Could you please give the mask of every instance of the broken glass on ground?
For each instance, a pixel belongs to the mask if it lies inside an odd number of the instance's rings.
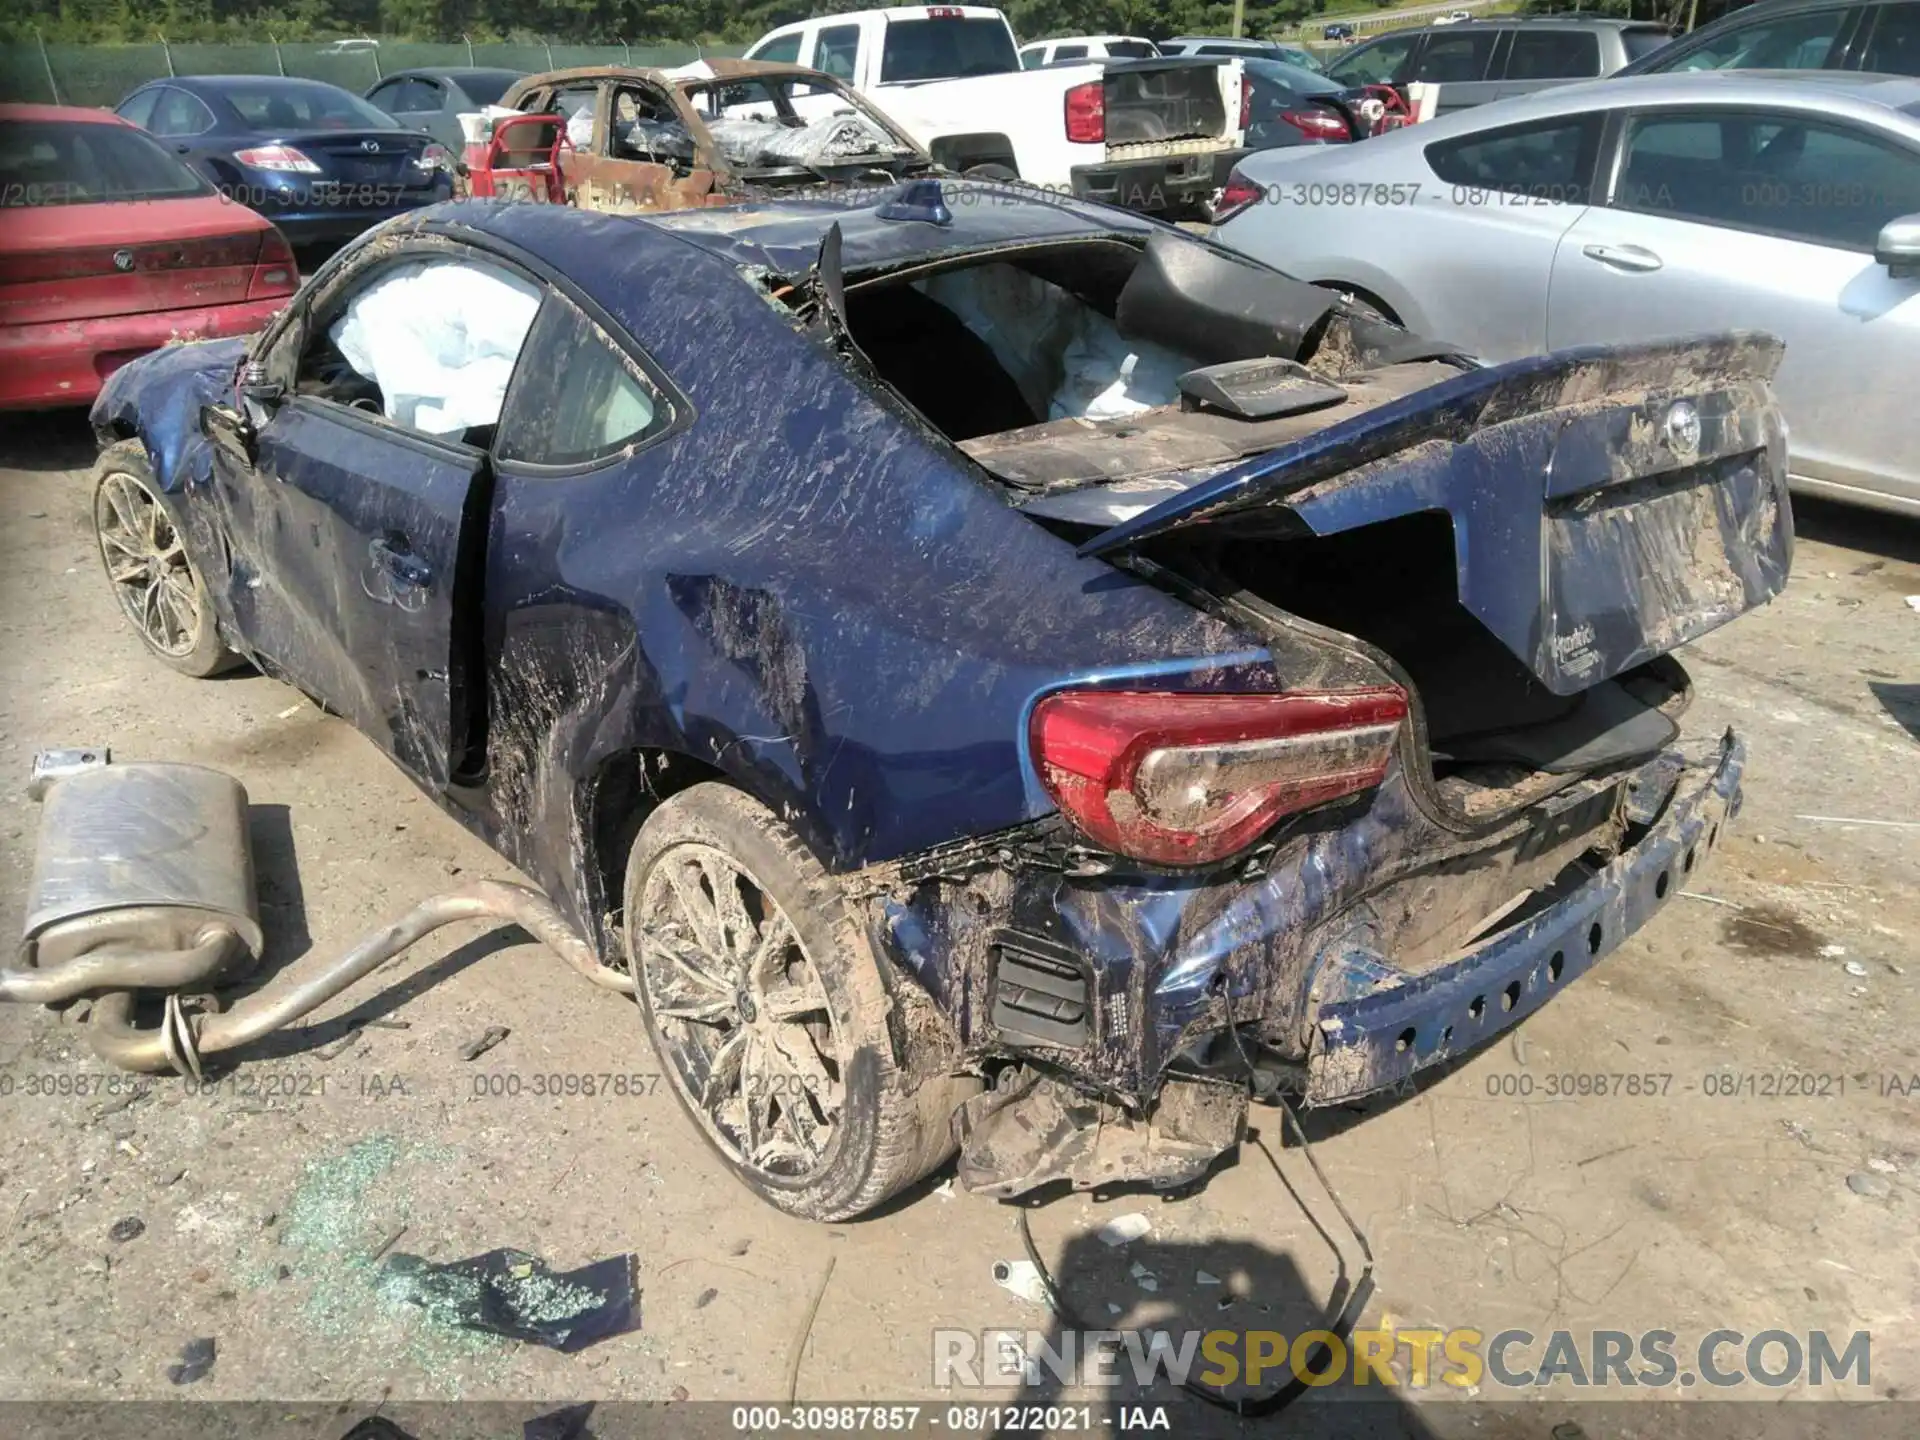
[[[390,1296],[422,1307],[436,1324],[486,1332],[569,1351],[629,1329],[635,1306],[632,1255],[618,1255],[570,1272],[554,1273],[540,1257],[504,1247],[468,1259],[439,1264],[405,1253],[391,1254],[381,1272],[381,1286]]]

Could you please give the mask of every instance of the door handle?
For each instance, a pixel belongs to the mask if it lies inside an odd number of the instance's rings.
[[[1584,246],[1582,252],[1587,258],[1620,270],[1635,273],[1648,273],[1662,269],[1663,261],[1656,253],[1637,245],[1613,246],[1595,243]]]
[[[430,585],[432,580],[432,567],[406,547],[405,539],[391,540],[376,537],[369,544],[369,555],[383,573],[406,586],[423,589]]]

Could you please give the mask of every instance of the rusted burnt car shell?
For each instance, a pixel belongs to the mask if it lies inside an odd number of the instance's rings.
[[[558,162],[566,201],[583,208],[625,212],[666,211],[736,203],[744,199],[835,184],[874,186],[934,169],[926,152],[870,102],[832,76],[806,67],[721,58],[701,62],[707,75],[627,67],[586,67],[542,73],[520,80],[503,95],[501,105],[531,114],[585,101],[593,107],[591,143],[558,146]],[[756,87],[770,107],[797,87],[833,96],[826,102],[817,93],[806,98],[819,109],[850,112],[881,134],[899,154],[882,165],[862,164],[840,167],[829,173],[757,173],[730,160],[707,123],[718,99],[703,113],[702,98],[722,96],[728,85]],[[648,159],[621,153],[621,105],[647,105],[653,114],[686,134],[686,155]]]

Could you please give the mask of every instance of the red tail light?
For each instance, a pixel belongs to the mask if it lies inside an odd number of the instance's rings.
[[[235,152],[235,158],[240,164],[269,172],[316,174],[321,173],[321,167],[302,152],[291,146],[277,143]]]
[[[1166,865],[1202,864],[1228,857],[1249,845],[1285,815],[1373,787],[1385,774],[1407,706],[1407,695],[1395,688],[1354,691],[1238,694],[1071,691],[1048,696],[1033,711],[1029,740],[1042,783],[1065,815],[1092,841],[1124,856]]]
[[[250,301],[292,293],[297,286],[298,276],[293,254],[285,238],[277,228],[271,226],[262,234],[247,297]]]
[[[1263,194],[1261,187],[1247,178],[1241,171],[1236,168],[1231,171],[1224,187],[1212,210],[1211,219],[1214,224],[1222,223],[1258,202]]]
[[[1328,111],[1310,110],[1306,111],[1281,111],[1279,118],[1312,139],[1331,142],[1351,141],[1352,135],[1349,126],[1342,118]]]
[[[1065,128],[1067,141],[1074,143],[1104,143],[1105,137],[1104,97],[1103,81],[1095,80],[1072,87],[1065,93]]]

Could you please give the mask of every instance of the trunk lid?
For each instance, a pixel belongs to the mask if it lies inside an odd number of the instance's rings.
[[[324,131],[286,137],[281,141],[311,158],[323,170],[322,180],[344,185],[371,185],[412,189],[424,186],[428,177],[417,162],[432,137],[415,132],[392,130]]]
[[[1793,551],[1784,428],[1769,385],[1783,347],[1769,335],[1741,333],[1628,347],[1587,347],[1473,370],[1343,419],[1203,479],[1082,543],[1080,554],[1111,554],[1202,525],[1218,537],[1268,534],[1328,537],[1416,515],[1444,513],[1451,526],[1459,603],[1554,695],[1572,696],[1699,636],[1780,593]]]
[[[1214,58],[1107,61],[1102,80],[1107,145],[1110,150],[1182,140],[1223,140],[1231,129],[1224,83],[1225,65]]]
[[[273,227],[251,212],[217,196],[173,200],[48,207],[11,211],[0,229],[0,324],[19,325],[82,320],[238,303],[249,299],[258,269],[285,249]],[[290,260],[283,283],[275,293],[291,291],[293,276]]]

